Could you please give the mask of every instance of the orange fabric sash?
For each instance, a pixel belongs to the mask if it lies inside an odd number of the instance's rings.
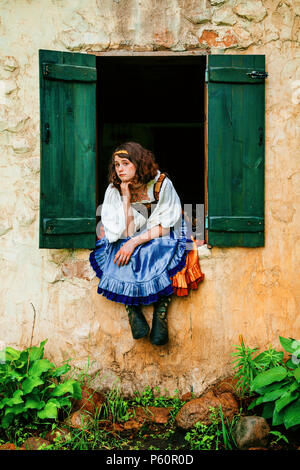
[[[193,239],[193,249],[188,252],[186,260],[186,264],[184,268],[179,272],[171,278],[174,294],[178,296],[184,296],[188,295],[189,291],[197,289],[199,283],[204,280],[205,274],[201,270],[196,242]]]

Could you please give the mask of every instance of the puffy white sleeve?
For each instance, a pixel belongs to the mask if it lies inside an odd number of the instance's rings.
[[[122,199],[120,194],[118,190],[111,183],[106,190],[102,207],[101,214],[101,220],[103,224],[105,235],[109,242],[112,243],[116,241],[124,236],[124,232],[126,228],[126,222]],[[135,231],[139,229],[145,222],[146,218],[131,206],[133,212],[135,227]]]
[[[181,216],[182,212],[181,203],[178,195],[170,179],[166,177],[162,184],[159,196],[159,200],[154,210],[148,220],[147,224],[147,228],[151,228],[157,225],[161,225],[162,227],[167,228],[173,227]]]

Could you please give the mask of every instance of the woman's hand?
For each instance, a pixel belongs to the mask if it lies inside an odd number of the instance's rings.
[[[136,241],[133,239],[129,239],[129,240],[125,242],[115,255],[114,262],[115,264],[117,261],[118,266],[126,264],[127,265],[133,252],[137,245]]]
[[[126,196],[130,197],[131,193],[130,192],[130,188],[131,182],[129,181],[125,182],[123,182],[120,184],[120,188],[122,195],[122,196]]]

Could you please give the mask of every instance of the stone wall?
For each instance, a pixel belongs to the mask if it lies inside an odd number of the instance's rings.
[[[120,381],[122,391],[130,394],[149,385],[158,385],[172,393],[176,389],[199,393],[218,378],[231,373],[231,353],[241,333],[249,346],[265,348],[271,343],[279,348],[278,335],[300,337],[300,283],[298,272],[300,257],[300,200],[299,137],[300,75],[299,41],[300,37],[300,1],[284,0],[169,0],[0,0],[0,118],[1,176],[0,199],[1,278],[0,289],[1,308],[0,327],[2,343],[23,348],[30,343],[33,313],[30,303],[34,304],[37,311],[34,339],[35,345],[47,337],[46,355],[58,364],[71,356],[74,365],[97,375],[96,385],[101,389],[115,385]],[[178,52],[194,50],[204,54],[265,54],[269,76],[266,82],[266,197],[266,244],[260,248],[202,248],[201,267],[206,276],[200,287],[187,298],[175,299],[169,308],[170,343],[163,347],[154,347],[146,340],[134,341],[131,337],[125,308],[96,295],[97,281],[88,263],[89,250],[39,250],[38,245],[39,179],[39,106],[38,49],[87,52],[134,51],[169,51]],[[146,307],[147,319],[151,319],[151,307]]]

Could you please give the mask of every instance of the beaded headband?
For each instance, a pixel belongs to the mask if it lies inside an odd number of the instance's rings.
[[[126,154],[128,155],[128,151],[126,150],[119,150],[115,152],[114,151],[114,155],[123,154],[121,153]]]

